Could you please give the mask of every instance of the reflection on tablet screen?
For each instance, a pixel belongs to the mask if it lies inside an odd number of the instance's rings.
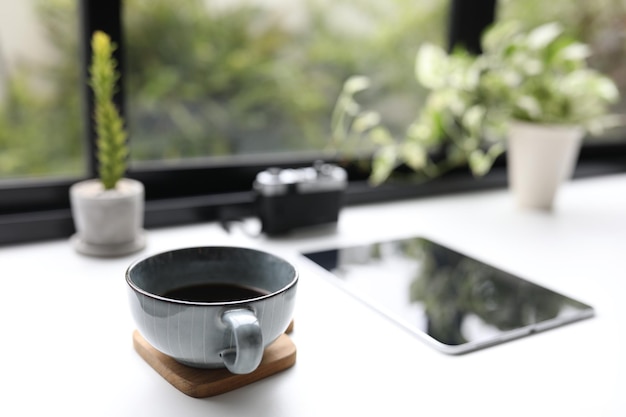
[[[303,254],[330,272],[347,291],[416,334],[423,337],[437,348],[447,353],[463,353],[592,316],[594,311],[590,306],[469,257],[424,238],[413,238]]]

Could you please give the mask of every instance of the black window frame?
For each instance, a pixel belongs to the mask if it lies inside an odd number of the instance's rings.
[[[280,158],[274,159],[240,159],[232,163],[223,163],[193,161],[173,167],[161,164],[141,164],[128,170],[127,176],[143,182],[146,189],[145,227],[149,229],[164,226],[224,220],[253,215],[255,196],[251,186],[256,174],[269,166],[284,167],[296,167],[310,165],[314,158]],[[83,178],[56,178],[54,179],[1,181],[0,186],[0,245],[69,237],[75,231],[69,205],[69,186]],[[348,167],[350,181],[345,203],[350,205],[486,189],[506,186],[506,157],[501,157],[486,177],[478,179],[472,177],[467,169],[458,170],[428,182],[392,181],[373,188],[367,183],[367,173],[360,170],[358,164]],[[89,34],[98,29],[106,31],[119,46],[116,55],[122,75],[116,99],[119,109],[124,113],[123,87],[124,61],[124,46],[122,28],[122,0],[78,0],[80,25],[80,64],[85,82],[90,55]],[[473,52],[480,52],[479,39],[483,29],[493,21],[498,0],[451,0],[447,32],[449,49],[461,44]],[[626,142],[585,144],[580,154],[575,177],[626,172]],[[83,81],[86,177],[95,177],[97,169],[94,129],[91,116],[93,107],[91,91]]]

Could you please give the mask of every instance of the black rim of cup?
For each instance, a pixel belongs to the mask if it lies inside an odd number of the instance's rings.
[[[243,247],[231,246],[199,246],[197,247],[189,247],[165,251],[151,255],[135,261],[127,268],[125,275],[127,284],[135,291],[145,296],[159,300],[177,304],[198,305],[223,305],[221,306],[244,304],[254,301],[266,299],[276,296],[295,286],[299,278],[299,273],[293,264],[280,256],[261,250]],[[131,275],[131,271],[140,264],[151,259],[176,252],[180,252],[198,249],[235,250],[241,250],[253,252],[273,258],[290,266],[293,271],[293,277],[290,282],[279,289],[260,296],[241,300],[212,302],[207,302],[189,301],[172,298],[164,297],[145,290],[133,282]]]

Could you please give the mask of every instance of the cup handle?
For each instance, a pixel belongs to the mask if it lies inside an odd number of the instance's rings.
[[[263,339],[260,325],[254,313],[247,309],[226,310],[222,315],[222,320],[231,331],[234,339],[235,344],[234,348],[223,350],[220,355],[226,367],[231,373],[238,374],[245,374],[253,372],[261,362],[263,354]]]

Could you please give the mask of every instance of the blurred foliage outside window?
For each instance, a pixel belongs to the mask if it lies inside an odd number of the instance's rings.
[[[0,179],[31,177],[66,176],[78,176],[85,172],[82,135],[83,131],[83,113],[81,108],[80,69],[79,62],[77,0],[22,0],[0,2]]]
[[[157,160],[172,161],[197,157],[230,158],[237,156],[288,154],[319,151],[327,147],[330,128],[330,114],[343,83],[353,73],[370,75],[378,88],[371,92],[369,101],[403,127],[416,113],[424,94],[416,89],[412,67],[419,44],[425,40],[441,44],[445,38],[447,15],[447,2],[432,0],[296,0],[289,2],[274,0],[241,0],[237,1],[191,0],[179,3],[168,0],[125,0],[124,31],[126,37],[127,109],[134,161]]]
[[[424,39],[441,44],[446,33],[447,2],[434,0],[393,0],[383,3],[372,0],[302,0],[285,3],[279,0],[188,0],[181,2],[166,0],[124,0],[125,81],[126,111],[131,143],[131,161],[169,161],[201,157],[226,158],[249,155],[319,151],[326,146],[332,106],[344,80],[353,73],[364,73],[372,76],[378,87],[371,92],[373,102],[401,123],[418,111],[421,93],[405,86],[414,84],[412,66],[418,46]],[[17,53],[12,59],[20,63],[9,70],[0,66],[0,179],[37,176],[80,175],[83,171],[81,92],[77,39],[76,0],[26,0],[19,9],[30,8],[33,15],[30,26],[16,27],[14,33],[1,32],[0,46],[28,32],[42,30],[52,59],[43,63],[35,55]],[[11,20],[17,12],[8,5],[2,6],[3,20]]]
[[[227,158],[320,151],[327,145],[331,111],[345,78],[356,73],[371,77],[373,86],[361,99],[363,104],[380,112],[398,134],[417,113],[424,96],[414,78],[413,65],[416,53],[423,40],[443,44],[447,31],[449,1],[436,0],[303,0],[286,2],[279,0],[124,0],[126,114],[130,132],[132,161],[178,161],[193,158]],[[76,0],[26,0],[3,3],[0,7],[0,179],[39,176],[80,175],[84,173],[83,133]],[[521,0],[501,0],[498,6],[498,19],[517,18],[532,24],[559,19],[572,33],[594,47],[593,65],[613,76],[624,93],[626,88],[626,0],[599,0],[592,2]],[[31,53],[29,40],[34,31],[40,34],[46,54]],[[30,27],[11,24],[28,7],[34,15]]]

